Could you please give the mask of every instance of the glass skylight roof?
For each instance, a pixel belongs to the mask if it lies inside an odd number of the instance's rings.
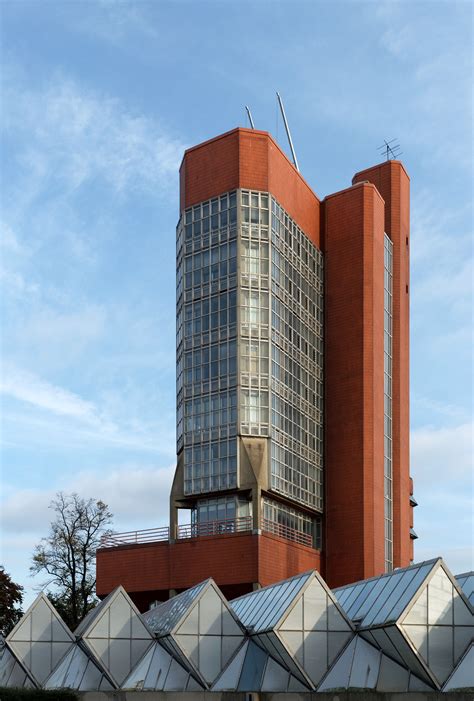
[[[115,594],[115,592],[121,587],[118,587],[111,592],[94,607],[85,617],[80,623],[74,631],[74,636],[79,637],[91,626],[93,622],[100,614],[106,607]]]
[[[144,613],[142,617],[145,622],[155,635],[159,637],[170,634],[182,619],[206,585],[209,580],[205,580],[192,588],[164,602]]]
[[[266,587],[233,600],[230,605],[240,620],[251,633],[256,633],[271,629],[275,626],[314,572],[310,571],[305,573],[271,586]]]
[[[442,691],[451,691],[463,689],[474,689],[474,642],[467,649],[465,653],[443,687]]]
[[[46,681],[43,687],[48,689],[63,688],[68,688],[80,691],[95,690],[105,691],[114,689],[113,685],[105,673],[92,658],[88,650],[79,642],[72,646],[72,647]]]
[[[194,688],[203,689],[204,687],[195,679],[191,677],[189,671],[184,667],[162,647],[159,641],[155,641],[154,645],[149,649],[125,681],[121,688],[154,691],[180,691],[189,690],[189,683],[192,679]]]
[[[34,688],[35,684],[28,674],[26,670],[16,658],[10,649],[5,645],[3,639],[3,643],[0,647],[0,687],[29,688]]]
[[[474,689],[474,614],[466,596],[472,597],[474,572],[453,576],[440,558],[330,591],[319,574],[313,570],[233,600],[230,605],[211,578],[141,615],[123,588],[118,586],[78,627],[76,640],[45,596],[41,593],[5,640],[0,637],[0,687],[30,686],[51,689],[70,688],[79,691],[141,690],[184,692],[226,691],[233,692],[313,692],[355,688],[392,692]]]
[[[351,620],[358,625],[359,629],[371,626],[383,625],[397,620],[427,576],[440,560],[434,559],[373,578],[335,589],[333,592],[336,596],[339,603]]]
[[[474,572],[468,572],[466,573],[455,575],[455,579],[472,606],[474,606]]]

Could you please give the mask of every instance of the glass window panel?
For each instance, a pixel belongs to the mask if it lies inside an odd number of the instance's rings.
[[[443,625],[452,625],[453,621],[453,588],[450,580],[441,567],[440,567],[431,579],[428,585],[428,622],[432,624]]]
[[[242,668],[238,689],[238,691],[252,691],[259,690],[261,686],[261,682],[264,672],[267,655],[263,650],[251,641],[250,641]]]
[[[397,599],[391,600],[390,598],[394,590],[399,584],[406,573],[407,572],[401,571],[382,578],[382,581],[385,580],[383,589],[383,593],[376,601],[371,609],[368,613],[363,622],[364,626],[374,624],[376,621],[381,622],[385,621],[385,615],[391,611]]]

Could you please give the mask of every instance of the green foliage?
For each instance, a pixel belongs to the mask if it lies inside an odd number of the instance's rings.
[[[23,614],[21,607],[23,599],[23,587],[13,582],[9,574],[6,573],[4,567],[0,565],[0,635],[6,636],[16,624]]]
[[[91,499],[86,500],[75,494],[70,495],[59,493],[49,506],[55,512],[55,518],[51,524],[50,534],[35,547],[30,569],[34,574],[45,572],[50,576],[45,586],[54,585],[54,590],[48,592],[48,597],[68,626],[73,630],[96,603],[95,592],[95,556],[102,536],[112,533],[107,527],[112,522],[112,515],[104,502]]]

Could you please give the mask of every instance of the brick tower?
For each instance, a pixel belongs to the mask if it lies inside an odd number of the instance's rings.
[[[121,582],[141,606],[212,576],[230,597],[314,567],[320,571],[332,587],[408,565],[412,557],[413,522],[408,450],[408,309],[409,179],[400,161],[390,161],[356,174],[352,187],[320,200],[267,132],[238,128],[186,151],[180,170],[180,215],[177,231],[177,465],[170,498],[170,526],[162,538],[139,535],[140,545],[113,538],[97,554],[97,592],[102,595]],[[180,509],[188,514],[188,525],[178,525]]]

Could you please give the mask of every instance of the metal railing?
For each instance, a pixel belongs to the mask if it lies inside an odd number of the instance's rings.
[[[215,535],[222,535],[232,533],[243,532],[252,530],[252,517],[239,517],[234,519],[217,520],[198,524],[188,524],[178,526],[178,531],[177,535],[178,539],[185,539]],[[110,548],[124,545],[143,544],[147,543],[169,541],[170,537],[170,532],[168,527],[163,527],[159,528],[119,533],[113,533],[101,537],[100,548]]]
[[[160,528],[150,529],[119,533],[113,533],[108,535],[102,536],[100,543],[100,548],[108,548],[122,545],[139,544],[152,542],[169,541],[169,527],[162,527]]]
[[[276,522],[263,518],[262,521],[262,530],[271,533],[280,537],[309,547],[313,547],[313,539],[311,535],[305,533]]]
[[[252,531],[252,516],[246,516],[232,519],[218,520],[201,523],[179,525],[177,535],[178,540]],[[101,537],[100,548],[110,548],[118,546],[170,541],[170,532],[168,526],[159,528],[119,533],[113,533]],[[299,531],[267,519],[262,519],[262,530],[280,537],[309,547],[313,547],[313,539],[311,535]]]
[[[220,535],[239,532],[252,531],[252,517],[246,516],[244,517],[238,517],[234,519],[217,520],[206,522],[178,526],[178,539],[182,539],[216,535]]]

